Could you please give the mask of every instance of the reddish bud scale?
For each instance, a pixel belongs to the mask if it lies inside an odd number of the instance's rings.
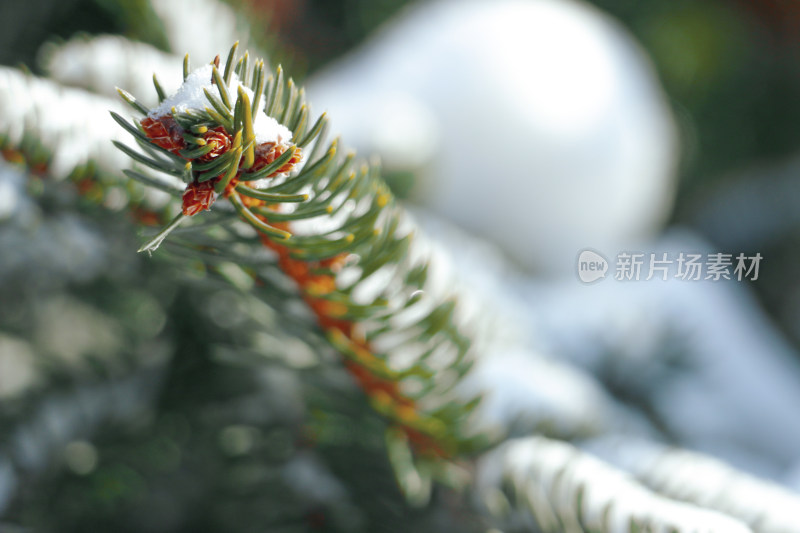
[[[281,145],[275,145],[275,143],[263,143],[255,148],[255,160],[253,165],[249,171],[253,172],[257,171],[272,163],[286,151],[288,147]],[[287,162],[274,172],[266,178],[274,177],[279,174],[291,171],[300,160],[302,156],[300,148],[296,148],[294,153],[288,162]]]
[[[218,157],[228,151],[231,146],[231,138],[225,131],[223,127],[218,127],[205,133],[203,137],[207,144],[212,144],[213,142],[214,147],[210,152],[198,158],[199,161],[204,162],[208,162]]]
[[[179,156],[178,152],[186,147],[186,142],[183,137],[183,131],[171,116],[164,116],[157,119],[145,117],[140,123],[148,138],[155,144]]]
[[[187,216],[192,216],[204,210],[209,209],[211,205],[216,199],[217,195],[214,189],[214,180],[210,180],[201,183],[195,182],[188,184],[182,197],[183,205],[183,214]]]

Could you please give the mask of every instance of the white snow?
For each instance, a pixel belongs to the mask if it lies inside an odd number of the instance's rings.
[[[361,154],[377,153],[391,171],[412,171],[416,176],[412,199],[498,245],[529,270],[572,279],[575,253],[583,247],[633,249],[638,240],[651,238],[668,218],[675,189],[676,131],[671,112],[650,63],[625,29],[587,3],[563,0],[436,0],[415,3],[358,49],[316,74],[305,85],[311,103],[330,112],[332,132]]]
[[[254,123],[254,131],[257,144],[262,144],[268,142],[274,142],[279,145],[287,142],[291,140],[293,134],[290,130],[273,118],[263,113],[259,113]]]
[[[121,87],[136,96],[138,100],[148,107],[158,103],[152,80],[154,72],[166,93],[174,92],[183,81],[180,66],[183,57],[163,52],[148,44],[132,41],[118,35],[101,35],[94,37],[79,35],[63,43],[48,42],[38,51],[39,62],[54,81],[67,85],[85,89],[119,100],[116,87]]]
[[[237,39],[240,43],[240,50],[249,50],[252,56],[263,57],[265,56],[251,37],[250,27],[244,17],[239,15],[228,3],[220,0],[151,0],[150,3],[164,27],[170,50],[183,56],[187,52],[194,64],[212,59],[217,54],[227,50]],[[202,28],[202,36],[198,39],[198,28]]]
[[[168,97],[157,107],[151,110],[148,116],[153,119],[171,114],[174,107],[177,112],[184,112],[188,110],[203,110],[211,105],[204,92],[206,88],[211,94],[218,95],[218,88],[212,82],[212,65],[208,64],[191,72],[179,89],[175,93]],[[258,144],[269,143],[284,144],[292,138],[292,132],[273,118],[260,111],[254,123],[255,138]],[[242,84],[236,74],[232,74],[230,83],[228,87],[228,94],[233,102],[237,96],[240,85],[252,102],[254,94],[252,90]]]
[[[133,168],[142,173],[153,175],[150,170],[131,161],[129,157],[114,147],[110,140],[116,140],[131,145],[131,136],[116,123],[109,113],[110,109],[124,117],[131,116],[130,109],[119,98],[109,99],[79,89],[64,87],[49,80],[27,75],[17,69],[0,66],[0,131],[7,135],[11,144],[18,146],[25,134],[39,140],[52,155],[48,168],[48,174],[57,179],[64,179],[77,167],[93,161],[99,170],[110,175],[118,175],[121,168]],[[160,208],[171,198],[168,194],[150,187],[141,187],[149,208]],[[162,174],[159,179],[179,185],[181,180]]]
[[[530,502],[530,506],[518,505],[518,512],[561,519],[568,524],[577,524],[578,517],[590,529],[614,531],[631,531],[631,521],[636,521],[649,531],[688,531],[710,533],[752,533],[751,529],[739,520],[717,511],[670,499],[643,486],[630,476],[566,443],[537,436],[511,440],[480,458],[477,469],[477,494],[484,499],[508,483],[513,486],[517,495],[516,500]],[[580,492],[583,496],[579,507],[575,502]]]

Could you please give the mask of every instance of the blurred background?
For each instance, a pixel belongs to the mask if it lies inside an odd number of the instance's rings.
[[[409,2],[398,0],[231,0],[226,4],[251,47],[264,50],[306,88],[316,111],[329,110],[334,130],[362,155],[380,154],[387,180],[464,278],[512,330],[513,343],[499,342],[470,385],[489,392],[484,422],[516,435],[540,433],[570,441],[616,462],[600,441],[610,434],[634,435],[701,451],[793,489],[800,488],[800,341],[800,209],[800,5],[789,0],[658,0]],[[280,296],[262,296],[267,305],[209,276],[199,265],[136,257],[137,229],[120,213],[95,206],[63,184],[43,186],[35,172],[4,162],[0,184],[0,531],[214,531],[470,531],[488,527],[463,500],[444,490],[424,509],[410,507],[395,484],[382,438],[383,421],[371,412],[314,327],[281,311]],[[66,47],[106,33],[120,35],[177,56],[221,38],[192,17],[191,4],[135,0],[31,0],[0,4],[0,63],[103,95],[122,81],[104,80],[96,71],[127,68]],[[763,259],[757,282],[579,284],[574,275],[576,253],[587,246],[613,257],[620,251],[761,253]],[[592,384],[565,379],[565,390],[531,393],[541,361],[564,368]]]
[[[792,295],[798,290],[793,274],[795,227],[791,174],[800,140],[797,124],[800,107],[794,96],[800,83],[797,34],[800,13],[793,3],[774,0],[756,3],[736,0],[702,2],[638,2],[617,0],[591,2],[623,26],[646,52],[656,70],[679,129],[680,152],[675,205],[669,212],[669,224],[690,226],[721,248],[739,251],[758,250],[768,256],[769,274],[753,286],[762,302],[784,331],[796,339],[800,338]],[[236,0],[232,4],[256,14],[256,38],[277,48],[281,61],[301,82],[361,43],[381,25],[408,7],[409,1]],[[43,43],[55,39],[67,39],[83,32],[91,34],[118,33],[166,49],[168,45],[164,30],[146,1],[69,0],[56,2],[36,0],[23,6],[7,3],[3,7],[0,59],[5,66],[22,64],[41,74],[41,63],[35,59]]]

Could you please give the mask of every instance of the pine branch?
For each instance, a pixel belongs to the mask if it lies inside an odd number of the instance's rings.
[[[0,92],[5,92],[0,120],[0,130],[9,133],[2,138],[4,156],[39,169],[42,177],[73,180],[82,196],[93,203],[108,203],[115,191],[124,193],[116,196],[150,225],[155,220],[163,223],[175,204],[163,204],[164,195],[144,194],[136,182],[141,182],[173,195],[179,182],[170,176],[158,175],[140,167],[124,172],[132,180],[120,183],[119,163],[114,161],[123,155],[110,148],[107,138],[125,132],[119,129],[109,134],[103,122],[95,112],[96,103],[104,107],[115,107],[81,91],[63,89],[47,81],[9,70],[7,79],[0,79]],[[274,283],[264,284],[264,269],[255,268],[250,261],[270,250],[253,238],[248,226],[229,227],[230,217],[225,213],[234,211],[232,205],[220,201],[215,207],[215,213],[204,214],[203,220],[187,228],[180,228],[173,233],[173,242],[180,241],[182,250],[206,263],[212,271],[221,266],[236,267],[246,276],[252,276],[257,284],[254,291],[271,304],[276,299],[290,300],[291,295],[273,289]],[[276,199],[287,202],[305,194],[287,192],[291,187],[285,184],[274,192],[251,191],[243,184],[238,188],[244,207],[250,211],[265,210],[273,213],[280,223],[309,221],[321,215],[343,214],[349,211],[356,182],[343,175],[337,183],[336,198],[327,202],[316,194],[309,195],[309,200],[316,198],[318,202],[277,213],[267,203]],[[288,87],[283,92],[291,99],[273,99],[274,110],[306,137],[297,139],[296,145],[309,147],[324,130],[325,120],[309,121],[309,110],[303,104],[302,91]],[[175,155],[148,142],[145,146],[137,136],[143,132],[138,126],[121,119],[134,129],[128,131],[139,142],[140,156],[175,170]],[[268,165],[247,175],[253,181],[280,171],[299,152],[291,146],[285,152],[272,154],[276,157],[269,163],[270,155],[263,155]],[[308,188],[313,181],[338,154],[310,149],[305,160],[314,162],[304,167]],[[424,443],[429,436],[402,426],[392,444],[406,447],[413,437]],[[382,248],[393,252],[384,256],[395,261],[402,257],[408,238],[404,236],[401,247],[391,248],[388,231]],[[424,269],[416,265],[413,275],[415,289],[424,288]],[[364,271],[370,275],[388,261],[375,256]],[[417,377],[414,371],[405,368],[391,375],[409,381]],[[377,209],[366,209],[360,221],[375,221],[379,214]],[[272,195],[255,199],[265,203],[244,205],[247,194]],[[266,95],[251,101],[251,110],[256,111],[265,104]],[[313,246],[314,231],[297,235],[306,239],[305,245]],[[355,162],[346,157],[339,167],[350,170]],[[354,231],[360,225],[343,216],[342,225],[349,224]],[[319,234],[326,243],[333,242],[328,230]],[[104,143],[94,143],[97,132],[103,132]],[[246,130],[245,116],[239,115],[241,130]],[[418,295],[408,300],[413,304],[424,300]],[[415,398],[430,397],[431,388]],[[364,313],[364,308],[353,305],[353,312]],[[402,223],[398,219],[391,227],[394,232]],[[435,328],[425,327],[431,336],[437,333]],[[436,361],[436,354],[428,353],[428,361]],[[431,417],[445,419],[446,411]],[[377,379],[370,379],[369,384],[381,386]],[[190,128],[191,135],[206,133]],[[328,278],[335,277],[332,268],[328,268]],[[113,124],[112,120],[104,113],[105,122]],[[128,113],[117,110],[117,118]],[[113,209],[123,208],[118,201]],[[254,71],[254,83],[260,76]],[[19,109],[21,102],[25,108],[21,114]],[[349,285],[354,290],[359,282]],[[431,410],[437,406],[431,401]],[[346,244],[354,244],[345,238]],[[291,186],[300,186],[299,181]]]
[[[273,250],[284,273],[296,283],[301,295],[334,347],[344,356],[346,366],[370,399],[371,405],[399,428],[394,442],[412,447],[417,459],[451,458],[470,451],[478,443],[465,432],[464,421],[477,402],[453,405],[452,388],[471,367],[470,341],[455,325],[456,308],[454,299],[435,300],[426,282],[426,263],[411,259],[407,249],[414,244],[413,227],[380,177],[377,167],[356,163],[351,155],[340,155],[336,141],[325,144],[323,133],[326,121],[324,114],[311,125],[303,93],[279,71],[268,78],[261,61],[248,72],[244,58],[237,65],[236,74],[230,71],[233,53],[224,69],[208,65],[189,74],[182,89],[136,123],[125,126],[129,132],[142,131],[154,144],[186,160],[188,182],[183,197],[183,214],[192,217],[227,198],[242,220],[261,235],[255,244]],[[397,332],[407,332],[412,340],[384,351],[375,348]],[[203,90],[204,102],[183,97]],[[168,174],[177,168],[165,161],[161,170]],[[395,360],[417,354],[401,367]],[[134,110],[141,110],[141,104],[126,96]],[[252,105],[263,101],[263,110]]]

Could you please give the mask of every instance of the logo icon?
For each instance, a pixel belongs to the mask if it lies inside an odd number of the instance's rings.
[[[601,255],[593,250],[585,249],[579,253],[577,263],[577,275],[581,282],[588,284],[598,281],[605,278],[608,270],[608,261]]]

